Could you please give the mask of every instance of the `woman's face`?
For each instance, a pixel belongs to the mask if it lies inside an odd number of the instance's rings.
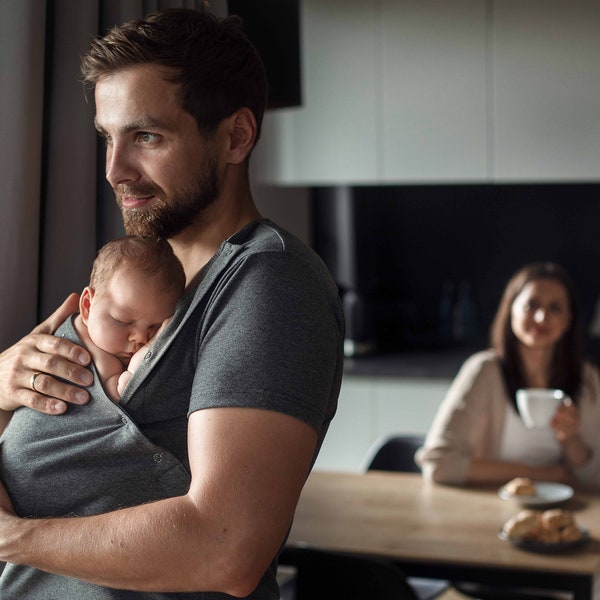
[[[513,332],[521,344],[529,349],[545,350],[553,348],[570,326],[571,318],[571,309],[567,291],[561,283],[552,279],[536,279],[527,283],[516,297],[511,307],[511,326]]]

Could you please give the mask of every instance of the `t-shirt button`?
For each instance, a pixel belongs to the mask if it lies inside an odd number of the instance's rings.
[[[163,457],[160,453],[155,453],[153,456],[153,460],[158,463],[162,461]]]

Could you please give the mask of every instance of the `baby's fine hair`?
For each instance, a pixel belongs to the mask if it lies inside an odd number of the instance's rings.
[[[173,251],[169,243],[163,239],[156,239],[132,235],[110,241],[100,249],[94,262],[90,278],[89,286],[97,292],[105,290],[116,271],[124,267],[131,268],[147,276],[160,279],[165,290],[176,290],[180,296],[184,293],[186,278],[182,264]]]

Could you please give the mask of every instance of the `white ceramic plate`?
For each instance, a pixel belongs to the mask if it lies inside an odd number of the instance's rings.
[[[543,553],[552,553],[566,551],[584,544],[589,538],[589,531],[581,527],[582,537],[574,541],[566,541],[554,543],[546,543],[518,538],[514,538],[509,536],[501,530],[498,535],[500,539],[507,541],[522,549],[534,552]]]
[[[498,491],[498,496],[504,500],[512,500],[523,506],[531,507],[538,506],[555,505],[570,499],[574,493],[573,488],[564,484],[549,482],[539,482],[535,481],[536,495],[518,495],[507,493],[503,485]]]

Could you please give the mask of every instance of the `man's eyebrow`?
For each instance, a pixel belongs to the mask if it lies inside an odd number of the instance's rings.
[[[123,125],[118,128],[118,133],[125,134],[135,131],[149,129],[166,129],[167,127],[163,122],[151,117],[144,117],[136,121]],[[94,125],[98,132],[105,132],[104,127],[94,117]]]

